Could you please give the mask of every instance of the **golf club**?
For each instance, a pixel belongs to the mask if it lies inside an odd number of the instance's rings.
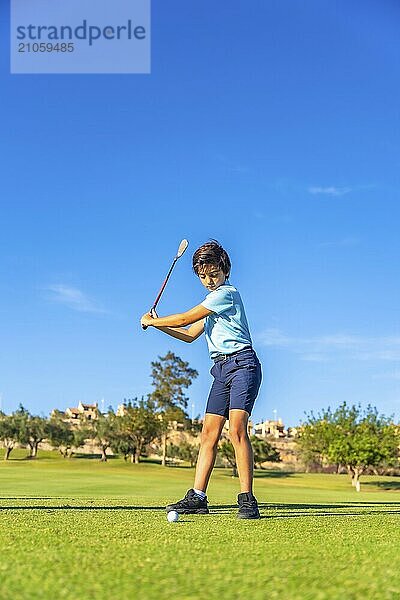
[[[187,248],[189,243],[187,239],[183,239],[180,243],[177,253],[173,260],[172,264],[165,279],[155,300],[150,310],[151,313],[156,307],[160,299],[165,288],[169,278],[176,263],[179,258],[183,255]],[[143,330],[147,329],[147,326],[141,325]]]

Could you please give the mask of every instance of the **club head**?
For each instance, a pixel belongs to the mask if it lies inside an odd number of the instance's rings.
[[[180,244],[177,253],[176,258],[180,258],[186,250],[188,246],[189,242],[187,241],[189,240],[183,239]]]

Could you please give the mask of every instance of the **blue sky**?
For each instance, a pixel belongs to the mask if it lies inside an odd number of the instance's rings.
[[[308,412],[344,401],[374,404],[382,412],[400,417],[400,286],[399,281],[400,153],[399,4],[394,1],[268,1],[186,3],[173,1],[152,3],[152,75],[9,75],[8,10],[1,8],[0,99],[1,136],[0,225],[0,387],[3,409],[9,413],[22,403],[36,414],[103,399],[106,407],[150,391],[150,361],[172,349],[201,373],[189,392],[196,414],[203,412],[211,379],[205,340],[186,345],[153,330],[141,332],[138,318],[151,305],[181,238],[188,238],[191,246],[177,266],[159,309],[160,315],[184,310],[202,301],[204,290],[191,271],[191,253],[205,240],[216,237],[229,251],[233,265],[231,280],[242,293],[256,348],[264,366],[264,381],[254,413],[254,421],[277,414],[293,426]]]

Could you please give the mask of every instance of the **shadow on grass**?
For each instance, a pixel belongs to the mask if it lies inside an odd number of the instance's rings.
[[[400,502],[343,502],[345,503],[321,504],[309,504],[259,503],[261,514],[261,519],[313,518],[355,516],[360,517],[374,515],[400,515]],[[121,505],[106,505],[100,506],[93,503],[86,505],[72,505],[67,503],[57,506],[46,504],[41,506],[32,504],[18,505],[0,505],[0,510],[38,510],[50,513],[60,511],[160,511],[165,512],[165,506]],[[210,515],[235,515],[238,507],[235,503],[226,505],[210,505]],[[33,497],[1,497],[0,500],[25,500],[29,501],[36,500],[65,500],[65,498]],[[182,515],[183,517],[188,516],[198,517],[200,515]]]
[[[383,490],[385,490],[400,491],[400,481],[386,481],[388,482],[382,481],[365,481],[367,482],[362,482],[362,487],[367,486],[373,486]]]
[[[66,461],[71,460],[78,459],[83,460],[81,459],[88,460],[96,460],[100,462],[101,462],[101,454],[91,454],[77,453],[73,453],[70,457],[65,459]],[[110,461],[118,459],[120,457],[117,455],[108,455],[107,453],[107,462]]]
[[[254,479],[261,479],[263,478],[276,479],[292,477],[296,473],[291,471],[269,470],[260,470],[256,469],[258,470],[254,470]],[[238,479],[238,477],[232,475],[232,469],[222,467],[221,470],[226,472],[223,474],[227,477]]]
[[[362,516],[377,514],[400,515],[400,503],[396,502],[385,503],[383,502],[349,502],[337,504],[289,504],[267,503],[259,503],[259,507],[262,514],[261,519],[266,518],[270,519],[285,518],[325,517]],[[233,509],[237,509],[237,505],[221,505],[217,506],[210,506],[211,513],[222,514],[229,514]]]
[[[264,478],[284,478],[293,476],[296,473],[289,471],[282,471],[258,470],[254,470],[254,477],[255,479]]]
[[[161,459],[144,457],[141,457],[140,459],[140,463],[138,464],[152,464],[161,465]]]

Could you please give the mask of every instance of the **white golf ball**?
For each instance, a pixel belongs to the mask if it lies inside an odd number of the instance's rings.
[[[176,511],[169,511],[167,514],[167,520],[170,522],[177,522],[179,519],[179,513]]]

